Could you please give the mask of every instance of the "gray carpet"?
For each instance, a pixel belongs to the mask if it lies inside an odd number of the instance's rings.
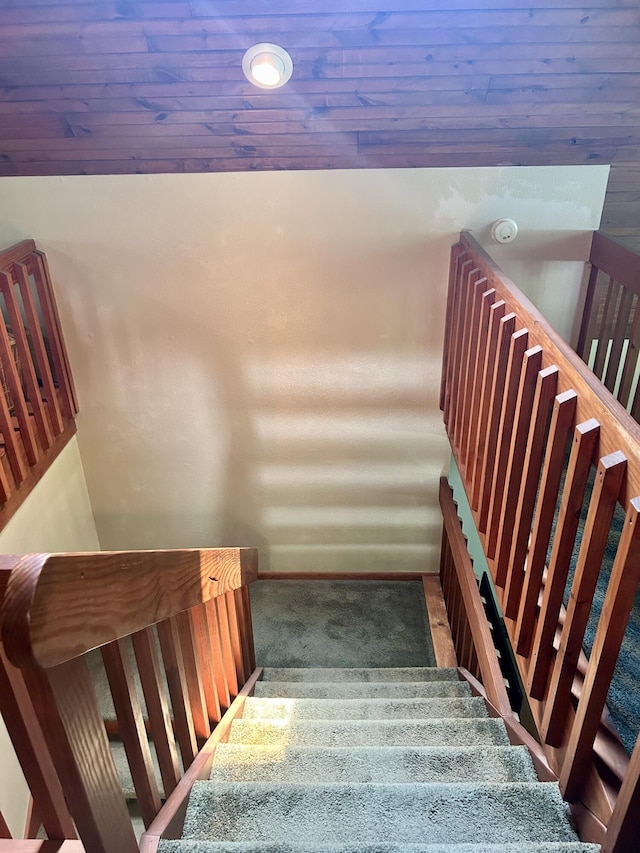
[[[161,842],[160,853],[432,853],[596,853],[598,847],[579,843],[557,786],[537,781],[529,753],[522,747],[510,747],[503,721],[487,718],[485,705],[462,698],[380,698],[378,691],[401,685],[404,693],[412,685],[451,685],[451,670],[365,670],[358,689],[372,697],[332,699],[299,696],[308,685],[314,694],[338,685],[344,693],[352,686],[356,670],[287,670],[266,669],[266,684],[282,684],[285,675],[295,677],[284,689],[296,693],[296,698],[260,698],[249,700],[248,715],[232,724],[230,743],[217,748],[209,781],[196,783],[189,802],[182,841]],[[391,718],[405,706],[413,712],[425,704],[447,715],[464,707],[464,717],[449,716],[433,719]],[[393,682],[394,672],[405,676],[405,681]]]
[[[431,666],[435,663],[422,587],[419,582],[391,581],[294,581],[261,580],[250,586],[257,661],[259,665],[273,667],[381,667]]]

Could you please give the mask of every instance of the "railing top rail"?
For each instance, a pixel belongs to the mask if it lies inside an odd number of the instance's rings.
[[[3,250],[0,250],[0,270],[5,270],[15,263],[23,262],[30,254],[36,250],[36,245],[33,239],[27,239]]]
[[[22,557],[9,577],[2,613],[2,638],[9,659],[17,666],[33,662],[44,668],[55,666],[115,640],[125,637],[229,591],[251,583],[257,578],[257,550],[249,547],[198,550],[106,552],[78,554],[33,554]]]
[[[540,312],[469,233],[465,232],[461,236],[459,246],[470,254],[472,261],[486,279],[489,287],[495,288],[497,299],[505,299],[508,311],[514,312],[520,325],[529,329],[528,346],[540,345],[543,350],[543,368],[554,364],[559,367],[558,394],[573,388],[578,394],[577,423],[595,418],[601,426],[598,456],[604,456],[617,451],[622,451],[628,462],[627,473],[621,491],[621,501],[626,505],[629,499],[640,495],[640,426],[629,414],[574,351],[551,326]]]
[[[594,232],[589,260],[591,264],[620,283],[640,296],[640,256],[620,243],[600,232]]]

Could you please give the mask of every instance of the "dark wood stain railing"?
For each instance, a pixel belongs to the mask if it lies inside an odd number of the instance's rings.
[[[26,240],[0,253],[0,529],[6,524],[75,432],[75,417],[78,411],[77,399],[59,318],[46,256],[36,248],[34,241]]]
[[[441,399],[446,428],[493,579],[545,754],[566,799],[583,805],[594,826],[608,826],[602,849],[608,853],[629,853],[627,839],[640,837],[640,817],[637,809],[640,761],[638,745],[631,761],[603,716],[606,696],[640,579],[639,511],[640,507],[640,427],[468,233],[464,234],[452,250]],[[622,505],[626,517],[592,651],[588,660],[582,651],[585,628],[616,503]],[[565,612],[563,598],[588,477],[593,465],[596,472],[569,602]],[[571,449],[566,471],[563,465],[568,445]]]
[[[640,295],[640,256],[600,232],[594,232],[589,261],[591,266],[577,348],[577,352],[635,419],[640,419],[640,385],[637,381],[638,359],[640,344],[640,312],[638,302]]]
[[[170,818],[161,818],[162,828],[174,831],[184,810],[194,765],[202,772],[203,762],[230,724],[228,714],[223,728],[219,724],[224,712],[241,713],[243,701],[259,673],[255,668],[248,585],[257,578],[257,552],[252,549],[227,549],[43,555],[4,558],[0,567],[2,642],[0,649],[0,707],[34,799],[35,808],[49,839],[76,839],[74,822],[85,849],[94,853],[133,853],[138,850],[86,657],[93,650],[100,649],[116,714],[116,731],[125,749],[140,812],[147,829],[156,821],[163,803],[151,758],[150,740],[155,746],[165,796],[171,801]],[[145,720],[135,683],[136,668],[148,710]],[[182,779],[178,752],[186,775]]]

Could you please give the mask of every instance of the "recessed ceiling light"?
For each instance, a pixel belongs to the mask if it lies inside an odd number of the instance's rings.
[[[245,52],[242,62],[243,71],[247,79],[253,84],[261,88],[274,89],[282,86],[290,79],[293,69],[293,63],[289,54],[280,46],[270,43],[260,43],[252,46]]]

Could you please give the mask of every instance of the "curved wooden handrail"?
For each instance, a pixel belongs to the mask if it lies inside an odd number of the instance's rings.
[[[70,660],[98,647],[127,636],[253,581],[257,578],[257,550],[249,548],[223,548],[202,550],[136,551],[72,554],[33,554],[22,557],[9,577],[2,613],[2,638],[8,658],[16,667],[34,663],[46,669]]]

